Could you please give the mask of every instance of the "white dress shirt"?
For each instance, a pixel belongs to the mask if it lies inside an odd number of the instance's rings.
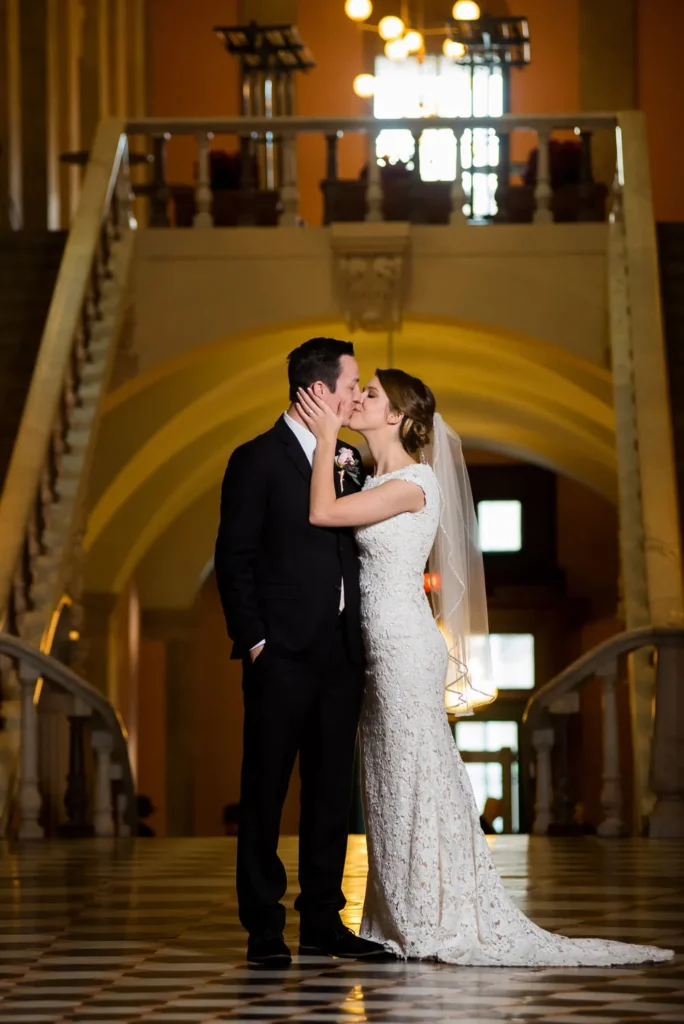
[[[291,417],[286,412],[283,417],[286,424],[292,431],[299,442],[310,464],[313,465],[313,459],[317,444],[317,437],[303,425]],[[342,579],[341,586],[339,612],[343,611],[345,606],[344,583]],[[250,649],[253,650],[264,645],[266,640],[263,640]]]

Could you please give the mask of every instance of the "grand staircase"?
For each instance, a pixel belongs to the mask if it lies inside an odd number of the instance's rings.
[[[106,393],[124,316],[136,225],[132,215],[127,140],[122,122],[107,121],[100,124],[82,186],[80,205],[67,233],[8,233],[0,236],[0,834],[14,834],[29,840],[48,834],[124,834],[131,829],[134,802],[125,731],[110,703],[62,663],[64,638],[78,632],[78,619],[65,617],[65,610],[76,611],[82,580],[81,541],[89,467],[93,456],[102,401]],[[85,744],[88,732],[96,765],[95,772]]]
[[[0,233],[0,490],[4,481],[30,384],[46,319],[66,241],[66,232],[8,232]]]

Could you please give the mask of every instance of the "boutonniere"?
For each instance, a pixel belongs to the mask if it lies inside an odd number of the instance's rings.
[[[339,472],[340,488],[342,492],[344,489],[344,479],[346,473],[358,486],[360,484],[359,471],[359,462],[351,448],[343,447],[337,452],[335,460],[335,465]]]

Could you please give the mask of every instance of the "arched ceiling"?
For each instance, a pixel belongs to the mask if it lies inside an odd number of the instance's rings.
[[[287,404],[285,356],[306,337],[321,335],[346,337],[349,333],[341,322],[298,322],[264,334],[226,337],[136,378],[108,396],[99,436],[91,489],[91,507],[86,540],[88,589],[119,590],[158,541],[194,507],[218,508],[218,490],[227,459],[234,447],[271,426]],[[392,364],[424,378],[433,388],[440,411],[468,445],[514,455],[574,477],[614,501],[615,495],[615,462],[611,380],[608,371],[536,339],[464,322],[408,321],[392,340]],[[386,337],[358,331],[353,337],[363,380],[371,376],[376,366],[389,365]],[[197,566],[197,579],[207,560]]]

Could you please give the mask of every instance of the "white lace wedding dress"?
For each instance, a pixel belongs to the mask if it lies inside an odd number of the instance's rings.
[[[364,801],[369,861],[369,871],[361,935],[380,942],[402,958],[430,958],[461,965],[529,967],[550,966],[600,966],[666,960],[673,955],[671,951],[604,940],[567,938],[538,928],[514,906],[493,863],[465,767],[456,748],[444,709],[444,685],[448,652],[423,590],[423,573],[438,527],[440,495],[436,478],[430,466],[421,464],[366,481],[366,489],[396,477],[417,482],[425,493],[424,509],[357,530],[361,569],[362,619],[368,659],[368,672],[361,726]]]

